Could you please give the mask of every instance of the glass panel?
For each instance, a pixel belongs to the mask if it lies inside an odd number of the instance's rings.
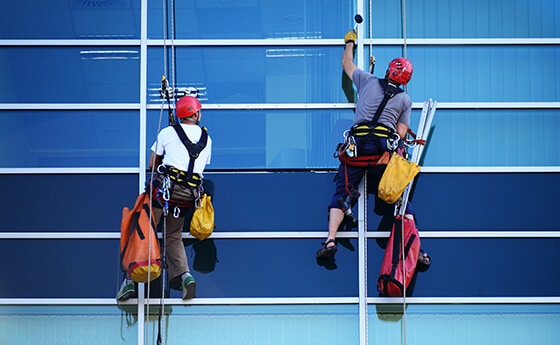
[[[343,140],[342,132],[352,126],[353,112],[349,109],[328,110],[203,110],[203,122],[213,139],[213,158],[209,169],[315,168],[336,168],[339,161],[332,156],[337,144]],[[555,110],[451,110],[441,109],[436,111],[433,123],[434,130],[426,152],[423,166],[560,166],[560,153],[556,148],[555,140],[560,136],[560,112]],[[148,151],[156,136],[160,112],[149,112]],[[416,132],[421,110],[413,109],[411,127]],[[250,136],[240,136],[230,129],[239,127],[240,119],[243,124],[243,131]],[[167,125],[167,118],[164,114],[162,127]]]
[[[455,2],[441,1],[418,2],[414,1],[407,2],[407,37],[422,38],[537,38],[544,37],[551,38],[560,36],[560,28],[555,24],[560,15],[560,10],[555,0],[541,0],[528,2],[524,0],[497,1]],[[395,18],[385,16],[384,6],[394,7],[393,2],[374,2],[374,13],[384,13],[376,17],[374,23],[377,35],[391,34],[391,27],[387,28],[383,25]]]
[[[202,124],[207,127],[213,142],[211,163],[207,168],[215,169],[312,168],[337,167],[338,161],[332,156],[338,142],[342,140],[342,132],[351,126],[353,118],[353,113],[351,109],[317,110],[204,110],[204,100]],[[147,148],[148,152],[156,137],[161,111],[149,111]],[[166,113],[164,111],[160,128],[168,124]],[[243,135],[237,130],[233,131],[234,128],[241,130]]]
[[[187,338],[189,344],[229,344],[234,345],[258,344],[277,345],[296,344],[319,345],[325,344],[325,328],[330,331],[328,344],[357,344],[359,340],[358,306],[354,305],[286,305],[232,306],[166,305],[162,331],[164,343],[173,344],[184,343]],[[68,345],[75,344],[78,338],[80,344],[93,345],[137,344],[138,327],[146,327],[144,335],[148,344],[157,344],[159,306],[152,305],[146,323],[138,324],[136,312],[124,317],[116,306],[14,306],[0,307],[0,329],[6,344],[27,344]]]
[[[168,339],[170,344],[180,344],[187,338],[189,345],[224,344],[233,345],[261,344],[274,345],[302,344],[309,345],[338,344],[359,344],[359,330],[358,309],[357,305],[286,305],[279,306],[263,305],[258,306],[174,306],[169,318]],[[152,332],[153,339],[149,338],[147,343],[155,343],[155,332]],[[155,320],[148,325],[155,328],[156,324]]]
[[[178,47],[176,54],[176,67],[177,80],[167,78],[179,88],[194,87],[199,89],[203,100],[214,103],[347,103],[341,88],[341,47],[198,47],[194,48]],[[165,51],[161,48],[151,48],[148,52],[148,72],[149,102],[159,104],[161,100],[157,92],[161,87],[161,77],[164,67],[163,56]]]
[[[0,217],[0,232],[119,232],[123,206],[132,207],[138,194],[138,174],[0,174],[0,184],[3,188],[5,195],[9,196],[5,201],[4,207],[10,208],[10,216]]]
[[[479,173],[422,173],[417,180],[413,194],[412,205],[417,214],[418,226],[421,231],[558,231],[558,221],[553,217],[542,217],[543,205],[553,205],[560,192],[559,173]],[[216,209],[216,222],[223,231],[313,231],[324,232],[327,228],[327,207],[334,191],[334,172],[304,172],[232,173],[226,174],[218,172],[204,175],[215,184],[214,205]],[[375,232],[382,219],[373,213],[374,202],[371,196],[367,200],[367,228]],[[290,217],[277,218],[280,209],[287,209]],[[266,203],[254,202],[265,194],[271,196]],[[491,197],[481,196],[481,191],[487,191]],[[359,215],[357,205],[354,209],[354,215]]]
[[[0,166],[4,168],[55,167],[137,167],[139,159],[139,127],[137,111],[110,111],[106,110],[88,111],[44,110],[46,111],[0,111],[0,146],[11,148],[0,152]]]
[[[171,39],[173,31],[175,38],[184,39],[254,39],[341,38],[347,30],[353,26],[354,6],[352,1],[330,1],[326,3],[319,0],[289,0],[280,2],[247,0],[234,2],[214,0],[204,1],[174,1],[174,7],[167,1],[167,13],[175,13],[175,21],[169,14],[167,28],[163,24],[162,1],[150,1],[148,24],[148,37],[154,39],[160,39],[164,37],[163,32],[167,29],[166,37]]]
[[[107,345],[116,344],[133,345],[138,344],[138,326],[136,320],[131,324],[127,324],[128,319],[123,316],[121,311],[115,306],[97,306],[85,305],[65,306],[25,305],[27,306],[0,306],[0,332],[3,344],[32,344],[55,345],[73,345],[77,343],[87,345]]]
[[[477,239],[467,238],[444,239],[422,238],[422,248],[432,257],[432,263],[426,271],[417,272],[410,284],[408,291],[410,296],[419,297],[540,297],[559,296],[557,287],[560,282],[558,275],[549,274],[556,271],[558,249],[560,245],[560,238],[481,238]],[[368,262],[369,274],[368,295],[372,297],[379,296],[376,283],[384,251],[372,238],[368,243]]]
[[[557,343],[557,326],[560,321],[560,309],[558,305],[412,305],[408,304],[406,314],[406,339],[409,343],[420,344],[456,344],[515,345],[538,344],[553,345]],[[386,344],[395,345],[402,344],[403,319],[402,314],[402,305],[369,305],[368,335],[370,344]]]
[[[12,279],[2,281],[0,292],[0,298],[115,298],[122,276],[119,264],[119,239],[106,240],[94,239],[76,240],[72,239],[58,240],[45,240],[24,239],[20,240],[0,240],[0,249],[3,257],[17,263],[17,265],[6,265],[4,272]],[[75,231],[85,231],[78,222]],[[43,217],[44,223],[49,221],[49,217]],[[40,281],[40,288],[36,285]],[[117,211],[123,210],[121,206]],[[86,213],[94,213],[92,210]]]
[[[139,38],[140,28],[140,1],[110,0],[52,0],[48,1],[34,0],[19,0],[17,1],[0,3],[0,39],[128,39]]]
[[[443,110],[437,110],[433,121],[434,129],[424,160],[424,166],[560,166],[560,154],[557,141],[560,136],[560,111],[547,109],[533,110]],[[419,116],[413,115],[412,129],[416,130]]]
[[[217,262],[209,262],[208,252],[201,248],[193,249],[192,241],[187,241],[186,253],[197,285],[196,298],[247,298],[348,297],[358,297],[358,285],[357,250],[344,250],[337,254],[336,261],[322,266],[316,262],[315,253],[320,247],[321,239],[213,239],[217,253]],[[18,264],[5,267],[4,273],[11,278],[2,282],[0,298],[114,298],[123,276],[119,265],[119,239],[47,240],[0,240],[0,254]],[[151,297],[161,297],[161,280],[154,280],[150,287]],[[173,298],[181,298],[181,291],[173,284],[169,294]],[[49,258],[49,262],[56,263],[52,269],[39,264],[45,258]],[[41,289],[37,289],[35,281],[42,281]],[[353,246],[357,247],[356,243],[352,240]]]
[[[560,47],[556,46],[411,46],[407,48],[407,56],[414,65],[414,73],[407,90],[414,102],[422,102],[427,99],[431,98],[440,102],[556,102],[560,97],[560,73],[558,69],[536,68],[534,66],[545,66],[560,59]],[[384,77],[388,62],[394,58],[403,54],[402,49],[397,47],[389,47],[375,46],[372,51],[376,58],[375,76]],[[364,60],[369,61],[369,47],[365,52]],[[335,72],[335,65],[329,68]],[[538,86],[544,82],[546,87]]]
[[[414,208],[417,213],[420,230],[433,231],[559,231],[558,221],[553,217],[542,216],[550,206],[555,204],[557,196],[560,192],[560,173],[422,173],[416,181],[412,203]],[[377,222],[371,219],[373,226],[377,226]]]
[[[3,76],[0,80],[0,103],[130,103],[139,102],[139,90],[140,76],[139,49],[135,47],[15,47],[2,47],[0,51],[0,68]]]

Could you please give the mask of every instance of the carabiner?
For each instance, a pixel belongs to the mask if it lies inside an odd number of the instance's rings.
[[[176,206],[174,207],[173,216],[175,218],[179,218],[181,213],[180,208]]]
[[[162,188],[163,190],[162,196],[163,200],[168,201],[170,200],[170,180],[169,176],[166,176],[164,179]]]

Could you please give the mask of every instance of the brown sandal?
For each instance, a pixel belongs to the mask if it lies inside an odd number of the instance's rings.
[[[323,259],[332,257],[337,252],[337,248],[336,243],[334,239],[330,239],[322,243],[322,248],[317,251],[316,256],[319,259]],[[329,243],[334,243],[334,245],[329,247],[328,246]]]

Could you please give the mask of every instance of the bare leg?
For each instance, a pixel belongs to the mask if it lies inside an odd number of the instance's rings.
[[[344,218],[344,214],[342,210],[337,208],[331,208],[329,212],[329,226],[327,241],[330,240],[335,240],[338,229]],[[335,244],[336,243],[332,242],[327,244],[327,247],[331,247],[335,245]]]

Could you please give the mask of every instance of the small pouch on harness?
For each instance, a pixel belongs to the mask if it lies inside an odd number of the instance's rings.
[[[378,190],[378,197],[389,204],[393,204],[400,198],[406,187],[419,172],[421,167],[418,165],[405,159],[396,153],[393,153],[379,183]]]

